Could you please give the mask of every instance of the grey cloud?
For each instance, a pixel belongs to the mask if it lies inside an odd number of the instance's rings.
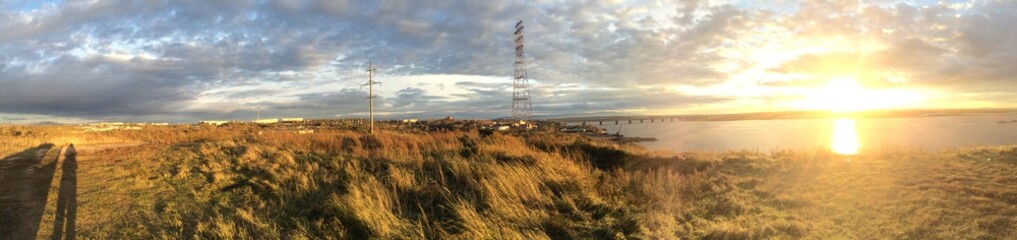
[[[257,86],[263,82],[284,82],[313,89],[324,78],[336,78],[355,87],[347,75],[361,72],[367,60],[374,60],[380,70],[391,75],[440,74],[507,76],[512,74],[512,24],[521,18],[526,24],[526,50],[529,76],[550,87],[572,84],[585,86],[581,91],[533,89],[537,111],[560,112],[582,112],[682,106],[730,100],[711,97],[697,97],[637,89],[630,86],[709,85],[729,80],[731,73],[714,68],[720,63],[737,62],[718,53],[764,26],[782,27],[797,37],[858,36],[860,32],[889,45],[887,50],[867,56],[874,70],[907,70],[920,84],[958,86],[967,91],[1015,86],[1012,76],[1017,75],[1017,35],[1011,23],[1017,22],[1017,3],[1001,1],[985,3],[962,13],[939,5],[917,6],[913,4],[873,5],[856,14],[857,3],[841,1],[809,1],[793,4],[796,11],[779,11],[710,4],[704,1],[677,1],[666,7],[617,5],[604,1],[537,3],[510,1],[267,1],[69,1],[54,8],[41,9],[30,18],[9,10],[0,10],[0,77],[0,112],[42,114],[70,117],[94,117],[115,116],[136,119],[183,115],[193,118],[219,117],[218,113],[184,111],[206,90],[243,86]],[[405,88],[378,101],[390,111],[426,111],[435,113],[505,115],[511,99],[508,80],[503,84],[458,83],[454,86],[470,93],[456,96],[470,101],[453,101],[417,88]],[[363,113],[364,91],[348,88],[332,93],[313,93],[297,96],[298,102],[255,102],[282,114],[324,117]],[[806,71],[822,62],[850,58],[852,53],[837,53],[820,56],[805,56],[770,71],[781,72]],[[220,98],[239,99],[255,94],[286,94],[262,89],[245,92],[229,92]],[[640,15],[639,7],[674,9],[674,14],[667,16]],[[103,54],[149,54],[152,58],[113,59],[88,52]],[[242,116],[247,112],[233,112],[221,116]],[[612,96],[606,100],[590,96]],[[279,74],[292,71],[298,75]],[[876,79],[877,84],[890,84]]]
[[[173,112],[174,109],[182,107],[182,103],[194,98],[196,92],[188,91],[191,84],[180,72],[154,69],[161,62],[143,61],[120,62],[102,58],[77,59],[70,57],[62,57],[54,61],[48,74],[29,74],[7,75],[0,77],[4,87],[0,89],[0,109],[18,113],[89,116],[124,115],[141,115]],[[105,68],[115,68],[129,65],[134,68],[130,72],[106,73],[97,70]]]
[[[415,88],[405,88],[398,91],[395,98],[392,101],[391,106],[396,108],[411,107],[421,107],[429,105],[433,103],[434,101],[443,99],[441,97],[431,96],[427,95],[423,89]]]
[[[283,93],[283,91],[278,89],[266,89],[260,88],[258,89],[254,89],[234,92],[227,95],[229,98],[236,99],[242,99],[256,97],[265,96],[269,96]]]
[[[470,115],[486,117],[491,116],[498,116],[487,111],[479,110],[483,106],[483,101],[456,102],[452,103],[443,101],[442,97],[430,94],[422,89],[414,88],[406,88],[401,90],[393,97],[379,97],[375,99],[375,106],[376,114],[384,114],[391,117],[443,117],[447,115],[466,116]],[[366,117],[368,112],[368,105],[367,92],[359,89],[346,88],[337,93],[303,94],[298,96],[301,101],[294,103],[280,103],[264,102],[255,104],[265,107],[263,112],[272,112],[278,115],[296,115],[319,118],[324,117],[333,117],[339,115],[346,117]]]
[[[770,70],[777,73],[834,71],[830,67],[840,67],[840,71],[852,71],[839,65],[852,64],[860,60],[860,73],[864,79],[877,86],[889,84],[876,76],[882,71],[900,71],[911,75],[911,84],[919,86],[946,87],[957,92],[979,92],[989,88],[1016,88],[1017,68],[1010,67],[1017,59],[1017,30],[1010,26],[1017,21],[1017,2],[992,1],[968,10],[954,10],[941,5],[926,7],[917,7],[905,4],[898,4],[884,8],[869,6],[859,16],[843,13],[838,16],[836,12],[849,6],[841,6],[842,3],[802,4],[802,9],[791,17],[799,20],[787,24],[816,23],[787,27],[800,31],[804,36],[811,34],[845,36],[849,38],[869,38],[886,44],[886,50],[868,52],[863,56],[854,51],[804,55]]]

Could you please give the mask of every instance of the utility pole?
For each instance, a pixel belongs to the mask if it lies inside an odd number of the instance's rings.
[[[369,127],[369,133],[373,134],[374,125],[373,108],[373,101],[376,96],[373,93],[373,85],[382,83],[373,81],[373,74],[376,70],[373,66],[373,60],[369,60],[369,67],[367,71],[369,74],[369,81],[361,86],[369,86],[369,96],[367,97],[369,100],[369,114],[370,118]]]

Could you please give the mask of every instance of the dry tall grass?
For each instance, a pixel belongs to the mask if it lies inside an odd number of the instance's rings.
[[[887,150],[847,159],[819,150],[809,151],[664,153],[571,135],[512,136],[497,134],[483,136],[475,132],[440,132],[424,134],[385,132],[375,135],[344,131],[321,131],[307,135],[250,127],[225,128],[171,127],[133,131],[111,132],[91,137],[148,142],[145,146],[105,150],[79,157],[79,238],[271,238],[303,239],[312,238],[553,239],[628,238],[644,239],[847,238],[1005,238],[1017,236],[1017,154],[1014,146],[935,153],[900,150]]]
[[[131,142],[138,137],[133,135],[125,136],[125,132],[85,132],[78,128],[67,126],[28,126],[9,125],[5,126],[0,126],[0,156],[4,156],[32,147],[47,143],[61,145],[69,143],[114,143]],[[142,135],[153,135],[149,131]]]

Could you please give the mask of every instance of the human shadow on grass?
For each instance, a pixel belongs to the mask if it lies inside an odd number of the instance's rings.
[[[56,169],[57,161],[44,162],[46,153],[55,145],[46,143],[6,157],[0,161],[0,239],[34,239],[38,231],[40,222],[45,209],[51,181]]]
[[[74,239],[75,235],[76,201],[77,184],[76,171],[77,166],[76,161],[77,151],[72,143],[66,151],[62,166],[61,165],[62,173],[57,202],[56,215],[52,239]]]

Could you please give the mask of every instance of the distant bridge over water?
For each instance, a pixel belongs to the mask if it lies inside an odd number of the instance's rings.
[[[649,123],[659,123],[676,122],[700,120],[700,118],[693,116],[606,116],[604,117],[582,117],[564,118],[546,119],[546,121],[566,123],[603,125],[608,124],[626,124]]]
[[[839,114],[828,111],[817,110],[771,112],[758,112],[723,114],[683,115],[610,116],[553,118],[545,119],[545,121],[579,124],[584,123],[596,125],[615,124],[658,123],[693,121],[729,121],[752,120],[793,119],[804,119],[846,117],[880,118],[885,117],[922,117],[951,116],[965,114],[992,113],[1017,113],[1017,109],[1009,108],[998,108],[996,109],[921,109],[899,110],[876,110],[864,111],[846,114]]]
[[[611,124],[659,123],[694,121],[727,121],[750,120],[785,119],[808,118],[827,118],[831,116],[831,113],[827,111],[786,111],[782,112],[760,112],[720,114],[686,115],[652,115],[630,116],[612,116],[582,117],[550,118],[545,121],[568,123],[583,123],[600,125]]]

